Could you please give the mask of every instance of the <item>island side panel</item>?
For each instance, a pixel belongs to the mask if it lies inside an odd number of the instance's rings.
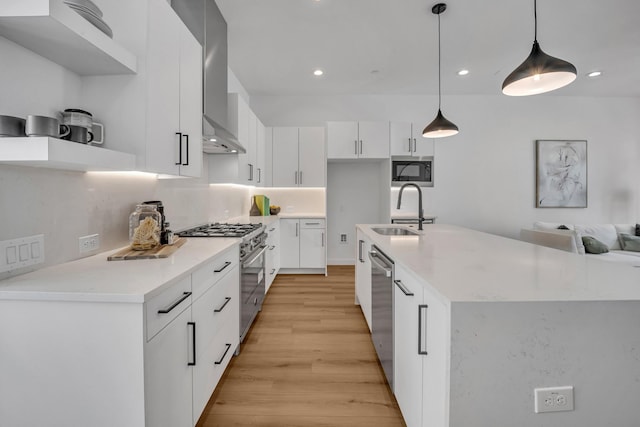
[[[104,427],[119,426],[144,426],[143,312],[141,304],[46,301],[6,301],[0,303],[0,424],[15,427],[55,425]]]
[[[476,426],[511,427],[516,424],[520,427],[556,426],[569,427],[600,426],[636,426],[640,416],[640,301],[617,301],[613,302],[586,302],[452,303],[450,395],[450,427]],[[534,387],[574,386],[574,411],[534,414]]]

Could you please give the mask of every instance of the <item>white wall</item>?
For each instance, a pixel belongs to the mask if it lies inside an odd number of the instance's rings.
[[[438,222],[456,224],[516,238],[520,228],[529,226],[536,220],[594,223],[599,222],[636,222],[640,212],[638,188],[640,149],[640,100],[632,98],[597,98],[542,96],[517,98],[502,96],[444,96],[443,111],[462,131],[456,136],[435,141],[435,188],[429,192],[428,213],[438,216]],[[438,98],[431,96],[328,96],[306,97],[284,96],[252,96],[252,107],[268,126],[316,126],[332,120],[389,120],[423,122],[427,125],[434,117]],[[586,139],[588,143],[588,209],[535,209],[535,139]],[[335,215],[331,211],[334,204],[329,202],[329,216]],[[327,196],[330,202],[332,197],[330,184]],[[330,169],[328,181],[332,181]]]

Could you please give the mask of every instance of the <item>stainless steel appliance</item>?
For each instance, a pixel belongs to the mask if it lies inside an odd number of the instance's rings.
[[[380,362],[382,366],[388,382],[392,391],[394,386],[393,377],[393,294],[394,262],[387,256],[376,246],[372,245],[369,255],[371,262],[372,286],[372,339]]]
[[[266,227],[262,224],[239,224],[209,223],[176,233],[180,237],[230,237],[241,238],[240,251],[240,341],[243,341],[253,321],[261,309],[265,294],[265,257],[267,233],[265,231]]]
[[[413,158],[407,157],[403,158],[397,157],[392,157],[391,178],[391,182],[392,186],[401,186],[407,182],[411,182],[423,187],[433,187],[433,157],[427,157]]]

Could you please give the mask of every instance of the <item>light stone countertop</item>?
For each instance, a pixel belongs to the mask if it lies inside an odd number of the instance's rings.
[[[390,223],[378,225],[357,225],[380,249],[398,264],[411,271],[447,303],[454,302],[521,302],[544,301],[607,301],[640,300],[640,268],[609,262],[460,227],[440,224],[426,225],[419,236],[384,236],[373,231],[371,227],[391,227]],[[417,230],[417,226],[392,225],[394,227],[411,228]]]
[[[238,250],[239,238],[191,238],[170,257],[162,259],[107,261],[107,257],[118,250],[106,251],[93,256],[53,266],[15,277],[0,281],[0,300],[40,300],[143,303],[159,293],[167,287],[189,274],[217,255],[227,250]]]

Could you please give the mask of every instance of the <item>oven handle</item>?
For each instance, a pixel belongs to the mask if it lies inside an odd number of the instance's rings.
[[[258,254],[249,261],[244,262],[242,265],[243,269],[244,268],[251,264],[256,260],[267,250],[267,246],[265,245],[266,246],[261,246],[261,249]]]

